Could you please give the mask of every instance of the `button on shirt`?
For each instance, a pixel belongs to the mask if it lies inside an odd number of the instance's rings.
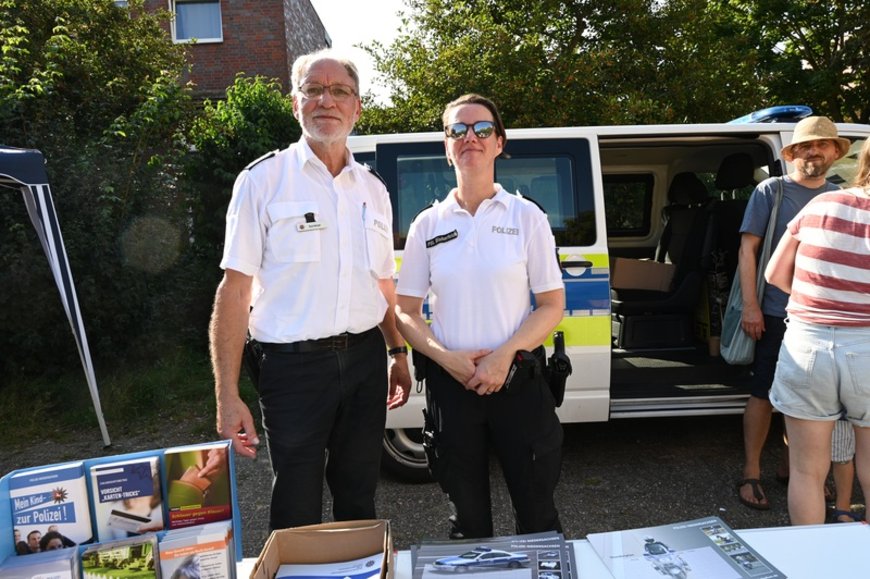
[[[454,189],[444,201],[422,212],[410,226],[396,293],[421,299],[429,292],[429,306],[432,313],[432,331],[441,344],[451,350],[499,347],[517,331],[531,311],[531,294],[564,288],[555,252],[555,241],[546,216],[539,208],[529,201],[508,193],[498,185],[496,194],[483,202],[473,216],[458,205]]]
[[[226,239],[221,267],[253,276],[252,310],[249,323],[251,335],[261,342],[287,343],[330,336],[344,332],[359,333],[372,328],[383,320],[387,304],[378,286],[378,280],[392,278],[395,268],[392,241],[392,212],[388,194],[382,183],[348,153],[348,163],[337,177],[333,176],[303,140],[249,167],[237,177],[227,214]]]

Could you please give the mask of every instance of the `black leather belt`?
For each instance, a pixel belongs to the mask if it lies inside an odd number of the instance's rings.
[[[379,331],[377,326],[364,332],[356,334],[347,332],[332,336],[318,339],[301,341],[290,343],[259,343],[265,352],[290,353],[304,353],[322,351],[342,351],[352,347],[361,343],[370,337],[372,333]]]

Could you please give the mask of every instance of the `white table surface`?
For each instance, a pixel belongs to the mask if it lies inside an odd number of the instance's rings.
[[[790,579],[864,579],[870,577],[870,525],[863,523],[843,523],[823,525],[734,530],[745,542],[782,572]],[[578,579],[613,579],[587,540],[572,540],[580,573]],[[399,551],[396,556],[394,579],[411,579],[412,575],[410,551]],[[238,579],[248,578],[256,558],[247,558],[238,564]]]

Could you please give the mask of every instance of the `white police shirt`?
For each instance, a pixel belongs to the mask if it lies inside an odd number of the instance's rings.
[[[555,241],[546,216],[534,203],[507,192],[497,184],[496,194],[482,203],[474,216],[460,207],[455,197],[455,188],[444,200],[423,211],[411,224],[404,251],[397,289],[397,294],[421,298],[429,294],[429,306],[432,317],[432,331],[441,344],[451,350],[487,348],[495,349],[508,340],[519,328],[531,311],[531,292],[536,294],[564,288],[555,250]]]
[[[227,214],[225,247],[221,267],[253,276],[252,310],[249,324],[251,335],[260,342],[287,343],[330,336],[344,332],[359,333],[372,328],[384,319],[387,303],[378,286],[378,280],[392,278],[395,270],[392,235],[392,211],[388,194],[382,182],[348,154],[348,163],[337,177],[333,177],[321,160],[314,154],[303,138],[286,149],[267,155],[250,165],[237,177]]]

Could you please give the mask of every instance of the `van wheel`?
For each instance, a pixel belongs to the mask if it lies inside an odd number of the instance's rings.
[[[407,482],[417,483],[432,482],[422,443],[422,430],[418,428],[411,428],[407,429],[385,429],[383,441],[382,464],[383,468],[401,480]]]

